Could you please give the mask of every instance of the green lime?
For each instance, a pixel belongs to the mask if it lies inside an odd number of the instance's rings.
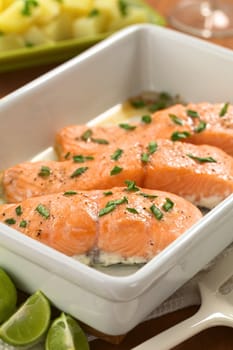
[[[25,346],[33,344],[39,342],[47,330],[50,323],[51,312],[49,300],[39,291],[37,291],[25,301],[22,305],[6,322],[1,325],[0,330],[0,338],[7,343],[16,346]]]
[[[13,313],[15,311],[17,299],[17,293],[16,288],[12,281],[5,271],[0,268],[0,323],[1,323],[8,319]]]
[[[75,320],[70,316],[62,313],[59,318],[55,319],[50,328],[47,335],[46,340],[46,350],[89,350],[89,345],[86,337],[83,331],[80,327],[76,320]]]

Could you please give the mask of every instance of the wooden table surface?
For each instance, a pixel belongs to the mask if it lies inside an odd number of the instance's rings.
[[[113,345],[102,340],[96,340],[91,343],[91,350],[128,350],[145,340],[195,313],[198,307],[191,307],[173,313],[154,320],[143,323],[130,332],[119,345]],[[180,345],[174,349],[179,350],[233,350],[233,331],[231,328],[221,327],[215,327],[199,334]],[[56,66],[57,65],[50,65],[48,66],[38,67],[12,72],[0,74],[0,97],[4,96]],[[177,0],[148,0],[146,1],[167,17]],[[213,42],[220,45],[233,49],[233,37],[210,40]]]

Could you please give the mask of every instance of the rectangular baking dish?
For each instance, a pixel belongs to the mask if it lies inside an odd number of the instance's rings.
[[[55,132],[65,125],[86,123],[105,111],[128,98],[144,91],[167,91],[172,94],[178,93],[187,101],[232,102],[233,55],[231,51],[170,30],[150,25],[142,25],[128,28],[95,46],[87,51],[4,98],[0,102],[0,165],[1,169],[32,158],[53,144]],[[157,306],[202,268],[228,245],[232,242],[233,210],[233,196],[230,196],[151,261],[139,269],[118,268],[97,270],[84,265],[46,246],[23,235],[4,224],[0,224],[0,265],[12,275],[19,288],[31,293],[39,288],[44,292],[54,305],[94,328],[109,335],[118,335],[126,333],[138,324]],[[92,124],[99,122],[99,117]]]

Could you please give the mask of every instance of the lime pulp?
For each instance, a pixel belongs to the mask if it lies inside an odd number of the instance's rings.
[[[14,312],[16,308],[17,297],[17,293],[16,288],[14,284],[8,275],[4,270],[0,268],[0,323],[2,323],[8,319]]]

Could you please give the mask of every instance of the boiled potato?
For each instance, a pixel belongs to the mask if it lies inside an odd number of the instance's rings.
[[[58,1],[50,0],[41,0],[39,1],[40,13],[37,19],[36,20],[37,23],[42,24],[46,24],[50,22],[53,19],[60,14],[61,8],[61,7]]]
[[[35,46],[43,44],[53,43],[54,41],[50,39],[49,38],[43,31],[42,29],[37,26],[32,26],[27,30],[23,36],[25,45],[28,46]]]
[[[22,48],[26,45],[25,44],[23,39],[20,35],[14,34],[8,34],[4,35],[1,35],[0,38],[0,52],[5,51],[12,50]]]
[[[100,33],[104,31],[105,23],[105,19],[100,13],[96,12],[96,14],[92,16],[87,17],[83,17],[76,19],[73,23],[73,35],[75,38],[89,36],[93,36]]]
[[[30,15],[26,15],[24,14],[25,6],[25,2],[22,0],[15,0],[13,3],[2,12],[0,14],[0,31],[4,32],[5,33],[20,33],[28,29],[29,27],[39,15],[40,14],[40,10],[38,5],[33,6],[35,5],[30,6]]]
[[[44,33],[50,40],[59,41],[68,39],[72,37],[72,23],[73,23],[72,19],[69,14],[65,13],[63,13],[48,24],[42,27],[44,28],[42,29]]]
[[[80,16],[86,15],[90,12],[93,7],[93,0],[62,0],[61,5],[62,9],[67,12],[73,15]]]
[[[119,10],[119,4],[118,0],[95,0],[95,4],[94,5],[97,10],[105,17],[105,30],[107,31],[111,30],[110,27],[112,22],[115,22],[120,21],[121,17],[121,14]]]

